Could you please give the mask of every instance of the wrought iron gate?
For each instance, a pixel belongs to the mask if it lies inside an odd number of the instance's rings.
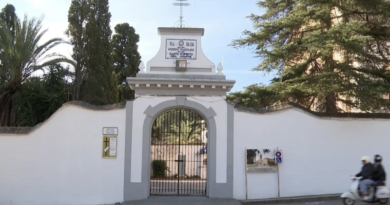
[[[172,109],[161,114],[155,121],[152,127],[151,146],[151,164],[150,195],[206,195],[207,159],[207,129],[206,124],[202,117],[193,111],[182,109]]]

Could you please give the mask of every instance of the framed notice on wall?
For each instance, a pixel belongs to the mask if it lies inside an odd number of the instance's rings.
[[[117,136],[103,136],[102,156],[104,158],[116,158],[117,156]]]
[[[246,153],[247,165],[247,169],[248,173],[276,173],[277,171],[277,163],[275,162],[275,158],[273,153],[268,149],[247,149]]]
[[[165,58],[168,59],[179,59],[196,60],[197,58],[197,40],[195,39],[166,39],[166,43]]]
[[[102,151],[102,157],[105,158],[116,158],[117,156],[117,142],[118,128],[116,127],[103,127],[102,132],[103,132]]]

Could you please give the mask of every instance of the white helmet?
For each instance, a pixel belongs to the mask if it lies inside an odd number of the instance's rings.
[[[361,159],[361,160],[366,162],[367,163],[371,162],[370,161],[370,158],[367,156],[363,156]]]

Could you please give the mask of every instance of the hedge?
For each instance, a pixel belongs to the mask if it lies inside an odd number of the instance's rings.
[[[158,178],[162,178],[166,177],[166,172],[165,172],[167,168],[166,161],[164,160],[154,160],[153,162],[152,160],[153,177]]]

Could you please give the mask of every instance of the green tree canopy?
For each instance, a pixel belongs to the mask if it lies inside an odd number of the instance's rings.
[[[141,57],[138,51],[138,47],[137,43],[139,42],[139,35],[135,33],[135,29],[127,23],[123,23],[115,25],[115,33],[112,38],[113,53],[112,53],[114,69],[117,75],[117,80],[119,84],[119,101],[129,100],[134,98],[134,93],[129,87],[126,81],[126,77],[135,77],[139,70],[138,67],[140,63]]]
[[[58,38],[54,38],[42,43],[41,40],[47,30],[42,30],[42,18],[38,19],[34,18],[29,19],[26,15],[21,22],[16,16],[13,23],[14,33],[9,27],[5,21],[1,18],[0,21],[0,58],[1,62],[0,73],[0,126],[14,126],[16,122],[17,104],[17,98],[18,94],[21,90],[22,86],[32,75],[36,70],[41,70],[47,66],[56,64],[60,62],[67,62],[67,59],[60,55],[53,53],[49,53],[51,49],[64,42]]]
[[[4,21],[8,28],[11,32],[14,37],[15,35],[15,24],[14,24],[17,17],[15,12],[15,8],[12,4],[8,4],[1,10],[0,14],[0,18]]]
[[[172,109],[167,111],[166,111],[159,115],[154,122],[152,128],[152,134],[151,138],[152,144],[176,144],[180,142],[182,144],[189,144],[194,143],[198,144],[202,143],[202,131],[207,131],[207,125],[202,117],[195,112],[183,109]]]
[[[258,6],[267,10],[262,16],[253,14],[249,16],[254,25],[255,31],[244,30],[244,37],[233,41],[234,47],[254,47],[256,55],[264,60],[253,70],[266,72],[275,71],[279,73],[277,78],[272,81],[270,87],[275,93],[280,94],[282,99],[297,102],[310,109],[322,112],[340,112],[337,102],[348,106],[358,108],[364,111],[369,111],[383,107],[389,106],[389,101],[383,99],[383,95],[390,92],[390,72],[386,69],[389,64],[389,48],[387,44],[390,39],[389,15],[390,3],[384,0],[374,0],[370,1],[358,0],[348,0],[344,1],[336,0],[264,0],[258,2]]]
[[[76,100],[81,100],[96,105],[100,105],[109,104],[117,102],[117,84],[114,70],[112,64],[112,46],[110,42],[112,32],[110,26],[111,13],[109,11],[108,0],[101,0],[97,1],[91,0],[82,0],[78,1],[72,1],[68,14],[68,20],[69,24],[67,32],[73,46],[73,58],[75,62],[75,86],[74,95]]]
[[[36,77],[29,78],[22,86],[22,88],[18,98],[18,111],[17,126],[34,126],[49,118],[52,114],[66,102],[71,100],[69,94],[71,90],[71,85],[67,78],[71,78],[73,74],[69,69],[58,64],[58,65],[49,66],[48,72],[44,74],[42,78]]]
[[[265,107],[273,104],[282,102],[286,101],[286,100],[282,98],[281,94],[280,94],[276,92],[271,87],[260,84],[254,84],[245,88],[245,90],[243,91],[229,93],[228,97],[227,95],[227,100],[243,104],[244,105],[252,107]]]
[[[73,82],[74,86],[73,91],[73,99],[80,100],[81,96],[80,92],[86,70],[85,66],[85,62],[87,58],[87,55],[85,51],[85,41],[86,37],[85,30],[85,25],[88,21],[89,7],[88,1],[83,0],[79,1],[72,1],[68,13],[68,29],[65,31],[70,40],[70,42],[73,47],[73,52],[72,57],[75,63],[74,62],[75,77]]]

